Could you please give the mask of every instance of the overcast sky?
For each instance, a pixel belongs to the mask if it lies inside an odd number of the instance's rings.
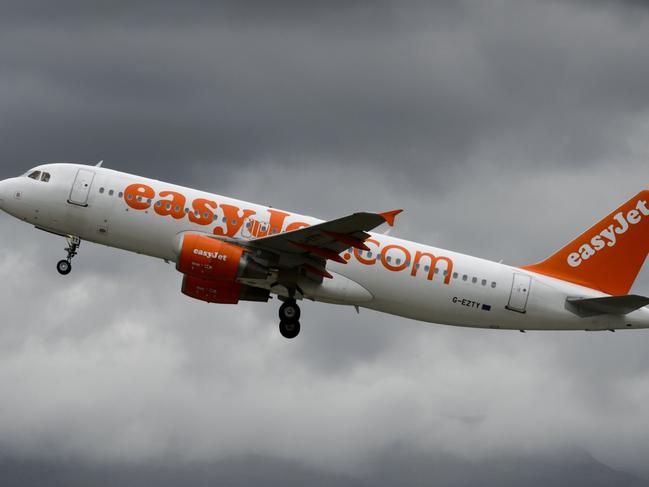
[[[0,14],[0,178],[12,177],[42,162],[96,162],[103,159],[107,167],[174,182],[327,219],[362,210],[406,209],[391,234],[511,264],[538,262],[643,188],[649,178],[649,10],[642,1],[475,0],[471,1],[166,1],[110,2],[24,0],[1,4]],[[236,307],[208,305],[182,296],[176,269],[151,259],[89,244],[83,245],[72,275],[62,279],[55,270],[65,242],[1,214],[0,365],[0,475],[14,479],[29,471],[35,486],[58,475],[69,483],[86,475],[122,475],[123,486],[175,478],[190,486],[207,479],[240,485],[368,485],[432,484],[535,485],[649,485],[649,333],[519,332],[465,329],[417,322],[378,313],[310,303],[302,305],[302,334],[294,341],[283,340],[277,330],[277,303],[243,303]],[[632,292],[649,295],[649,269],[644,269]]]

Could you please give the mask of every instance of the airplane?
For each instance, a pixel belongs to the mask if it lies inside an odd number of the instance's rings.
[[[299,335],[301,313],[298,301],[306,300],[364,308],[431,323],[481,328],[517,330],[606,330],[649,328],[649,298],[628,293],[649,251],[649,190],[642,191],[547,259],[534,265],[512,266],[418,243],[371,231],[384,224],[393,225],[400,210],[379,213],[361,212],[327,221],[105,168],[99,165],[47,164],[31,169],[22,176],[0,181],[0,209],[38,229],[67,238],[67,257],[56,264],[60,275],[68,275],[83,240],[161,259],[174,264],[182,276],[182,294],[207,303],[236,304],[241,301],[268,302],[273,293],[282,303],[279,309],[280,334],[289,340]]]

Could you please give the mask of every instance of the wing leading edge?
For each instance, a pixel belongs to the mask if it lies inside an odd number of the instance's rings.
[[[338,254],[351,247],[365,250],[369,250],[364,241],[371,236],[367,233],[384,223],[394,226],[395,217],[404,210],[395,210],[390,212],[380,213],[373,213],[363,212],[354,214],[308,227],[288,232],[260,238],[250,241],[252,245],[272,251],[297,254],[302,253],[309,253],[315,256],[339,262],[345,262]]]

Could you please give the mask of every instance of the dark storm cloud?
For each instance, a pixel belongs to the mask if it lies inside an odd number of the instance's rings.
[[[36,152],[50,150],[50,156],[28,155],[34,159],[48,158],[101,157],[97,150],[105,151],[106,158],[137,166],[142,161],[156,160],[162,168],[185,163],[237,165],[268,153],[283,157],[304,153],[304,146],[354,145],[381,129],[384,108],[371,104],[372,93],[364,94],[367,78],[396,70],[382,68],[383,23],[390,32],[390,8],[365,4],[329,5],[307,9],[295,8],[293,3],[262,9],[231,4],[193,10],[183,3],[181,21],[161,24],[158,15],[148,15],[151,9],[161,12],[179,9],[176,3],[158,5],[101,12],[91,17],[87,10],[70,8],[71,16],[49,24],[47,7],[33,22],[14,23],[10,11],[4,35],[4,65],[11,69],[6,85],[35,83],[28,95],[6,99],[7,129],[24,134],[25,125],[43,127]],[[406,111],[388,98],[387,102],[394,105],[400,113]],[[14,160],[20,155],[9,152],[6,159]],[[273,12],[269,23],[265,11]],[[33,140],[24,140],[25,145],[32,146]],[[193,23],[181,22],[191,16]],[[69,154],[71,145],[78,154]],[[386,16],[387,21],[371,21]],[[358,106],[349,106],[353,98]],[[19,152],[25,158],[24,145]],[[87,156],[84,147],[92,148]]]
[[[517,265],[541,259],[646,185],[649,154],[649,28],[631,3],[513,1],[485,2],[192,2],[22,2],[4,6],[0,18],[0,177],[9,177],[39,162],[108,160],[106,165],[329,219],[358,210],[406,209],[393,234]],[[452,483],[519,485],[550,471],[552,484],[575,484],[578,477],[615,484],[643,485],[606,465],[647,476],[649,365],[644,334],[506,333],[432,326],[367,311],[305,303],[302,335],[290,344],[276,335],[276,305],[207,306],[179,294],[180,277],[172,267],[143,257],[84,244],[70,280],[53,275],[52,264],[62,256],[63,241],[2,217],[0,271],[6,285],[0,297],[0,386],[0,456],[4,473],[40,472],[36,482],[54,472],[95,480],[107,471],[137,479],[157,477],[146,466],[166,463],[165,475],[191,479],[186,464],[200,465],[197,481],[220,479],[217,469],[254,486],[256,470],[286,485],[283,469],[308,483],[348,485],[418,484],[434,476]],[[633,291],[646,295],[649,284],[645,269]],[[598,460],[574,454],[574,447],[586,450]]]
[[[52,160],[109,161],[118,168],[150,173],[153,163],[159,176],[176,175],[181,164],[187,181],[198,179],[198,174],[210,171],[225,175],[263,160],[296,168],[313,163],[316,158],[340,160],[368,168],[410,168],[396,176],[409,185],[425,180],[437,188],[443,176],[453,177],[456,166],[469,164],[472,155],[493,145],[510,150],[506,156],[526,166],[533,153],[553,163],[585,164],[605,158],[632,117],[647,108],[648,57],[643,28],[624,28],[604,13],[575,29],[583,11],[573,6],[515,1],[505,9],[478,2],[447,3],[318,3],[312,8],[297,7],[294,2],[260,5],[236,2],[206,6],[154,2],[135,7],[46,6],[40,2],[7,14],[2,35],[2,132],[11,143],[1,149],[7,172],[20,170],[34,162]]]
[[[576,0],[585,4],[589,4],[592,6],[598,6],[611,9],[617,12],[631,15],[639,13],[643,10],[648,8],[649,4],[644,0],[618,0],[620,1],[612,0]]]
[[[447,455],[435,457],[406,447],[396,446],[378,454],[367,463],[373,468],[359,476],[340,475],[314,469],[294,462],[259,456],[244,456],[213,463],[194,463],[179,465],[159,464],[127,465],[121,467],[68,463],[32,462],[0,459],[0,469],[3,473],[3,484],[7,487],[38,487],[46,477],[49,487],[71,487],[92,485],[97,487],[118,485],[126,487],[145,485],[155,485],[161,487],[183,485],[188,487],[209,485],[261,486],[302,486],[379,487],[399,485],[405,487],[427,485],[445,486],[474,485],[499,487],[512,486],[540,487],[548,485],[578,487],[646,487],[649,483],[631,475],[609,468],[587,454],[577,451],[564,452],[539,459],[522,456],[479,462],[473,462]]]

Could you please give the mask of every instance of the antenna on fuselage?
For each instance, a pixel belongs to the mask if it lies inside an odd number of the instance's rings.
[[[102,160],[98,162],[95,166],[96,167],[102,167],[104,160]]]

